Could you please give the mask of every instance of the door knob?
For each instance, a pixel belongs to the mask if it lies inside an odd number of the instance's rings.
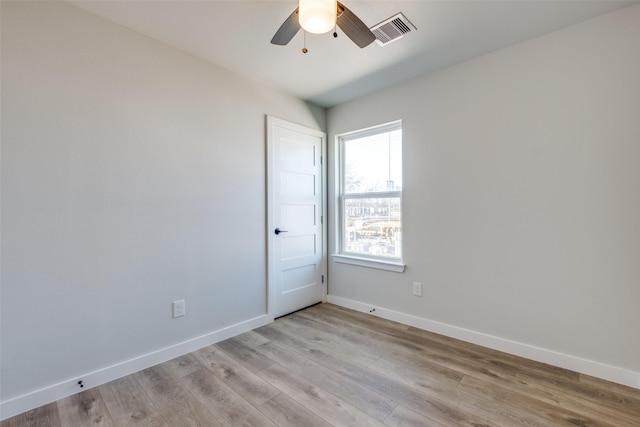
[[[283,230],[279,229],[281,228],[276,228],[274,231],[275,234],[278,235],[281,233],[284,233],[289,231]]]

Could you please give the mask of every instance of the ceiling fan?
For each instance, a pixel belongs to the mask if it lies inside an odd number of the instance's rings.
[[[319,34],[328,32],[338,26],[359,48],[364,48],[373,42],[377,38],[368,27],[350,10],[340,2],[335,0],[299,0],[299,5],[284,22],[272,38],[271,43],[277,45],[287,45],[302,27],[305,31]],[[306,46],[302,51],[307,54]],[[333,34],[337,38],[335,30]]]

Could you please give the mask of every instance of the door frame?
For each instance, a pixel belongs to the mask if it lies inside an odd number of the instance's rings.
[[[276,296],[274,261],[274,245],[273,230],[277,227],[275,215],[275,207],[271,196],[274,170],[273,163],[274,159],[273,146],[273,133],[274,125],[299,132],[321,137],[321,166],[320,170],[321,206],[322,270],[322,302],[326,302],[328,290],[327,259],[327,181],[326,163],[327,137],[326,132],[304,126],[271,116],[266,115],[266,181],[266,208],[267,272],[267,316],[274,320],[274,303]]]

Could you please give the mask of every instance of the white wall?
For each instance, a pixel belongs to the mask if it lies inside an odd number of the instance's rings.
[[[636,376],[626,383],[640,385],[640,134],[640,6],[635,6],[505,49],[328,110],[329,142],[337,134],[402,118],[404,134],[404,247],[407,269],[401,274],[329,262],[329,292],[333,299],[360,307],[377,307],[494,337],[621,369]],[[412,281],[424,282],[424,298],[411,295]]]
[[[0,400],[5,401],[264,315],[266,302],[264,114],[269,114],[323,130],[324,112],[63,3],[2,2],[1,7],[2,88],[1,99],[1,345]],[[330,294],[640,372],[640,309],[640,105],[640,7],[636,6],[533,40],[328,111],[332,134],[402,118],[405,132],[404,202],[406,273],[400,274],[330,263]],[[188,316],[172,321],[169,303],[185,298]],[[411,281],[425,282],[425,297],[411,297]]]
[[[325,111],[249,81],[62,2],[2,2],[2,172],[1,400],[7,400],[266,314],[265,113],[318,129],[325,129]],[[171,320],[171,301],[186,299],[186,317]]]

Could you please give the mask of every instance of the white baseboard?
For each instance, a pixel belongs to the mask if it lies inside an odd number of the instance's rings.
[[[633,371],[577,357],[530,345],[431,320],[346,298],[333,295],[327,295],[327,302],[362,312],[443,335],[540,362],[563,368],[613,382],[640,389],[640,372]]]
[[[273,316],[263,315],[248,320],[159,350],[76,377],[8,400],[0,403],[0,421],[24,412],[66,397],[156,365],[226,339],[273,322]],[[78,384],[81,380],[84,387],[80,388]]]

